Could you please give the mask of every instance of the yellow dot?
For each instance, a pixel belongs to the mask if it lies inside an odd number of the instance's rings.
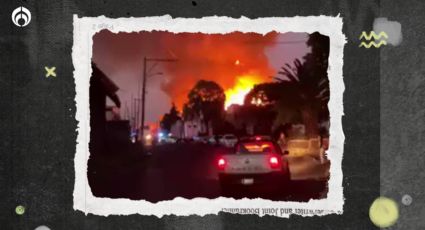
[[[21,205],[18,205],[15,209],[16,214],[21,215],[23,215],[25,212],[25,207]]]
[[[396,223],[397,220],[399,216],[399,212],[397,203],[393,200],[389,198],[383,197],[378,197],[372,204],[369,211],[369,216],[372,222],[377,226],[381,228],[384,228],[389,227]]]

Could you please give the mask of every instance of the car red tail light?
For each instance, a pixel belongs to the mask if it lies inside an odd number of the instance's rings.
[[[224,158],[219,158],[218,162],[217,163],[219,169],[224,169],[224,168],[226,164],[226,162]]]
[[[275,156],[273,156],[269,158],[269,161],[271,168],[277,168],[281,167],[281,163],[279,158]]]

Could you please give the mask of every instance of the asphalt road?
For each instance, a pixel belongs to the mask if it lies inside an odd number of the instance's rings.
[[[138,151],[129,154],[124,151],[119,153],[110,153],[101,157],[94,157],[89,160],[88,172],[89,184],[94,195],[98,197],[141,199],[153,202],[171,200],[176,197],[182,197],[190,199],[195,197],[214,198],[222,196],[218,181],[218,177],[215,164],[218,155],[230,150],[224,148],[205,144],[189,143],[187,144],[170,144],[153,147],[149,154]],[[240,189],[231,196],[237,198],[254,198],[259,197],[274,200],[304,201],[326,197],[326,182],[320,182],[312,180],[298,180],[290,182],[277,192],[269,193],[260,188],[253,189],[249,187]]]

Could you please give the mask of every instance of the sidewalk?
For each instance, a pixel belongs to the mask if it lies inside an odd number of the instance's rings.
[[[321,164],[320,160],[312,156],[306,155],[304,156],[286,156],[288,161],[291,180],[325,180],[329,177],[330,161],[326,160]]]

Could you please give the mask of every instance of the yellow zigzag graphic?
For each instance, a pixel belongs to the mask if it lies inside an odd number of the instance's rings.
[[[381,37],[386,37],[384,38],[388,39],[388,35],[383,31],[381,31],[378,35],[373,31],[372,30],[368,36],[364,30],[359,38],[360,41],[363,37],[364,38],[367,40],[371,40],[372,36],[375,40],[381,39]]]
[[[366,42],[360,42],[362,43],[358,46],[361,47],[369,48],[373,45],[376,48],[378,48],[383,45],[387,45],[386,41],[383,40],[381,41],[377,44],[373,41],[372,41],[368,44],[364,43]]]

